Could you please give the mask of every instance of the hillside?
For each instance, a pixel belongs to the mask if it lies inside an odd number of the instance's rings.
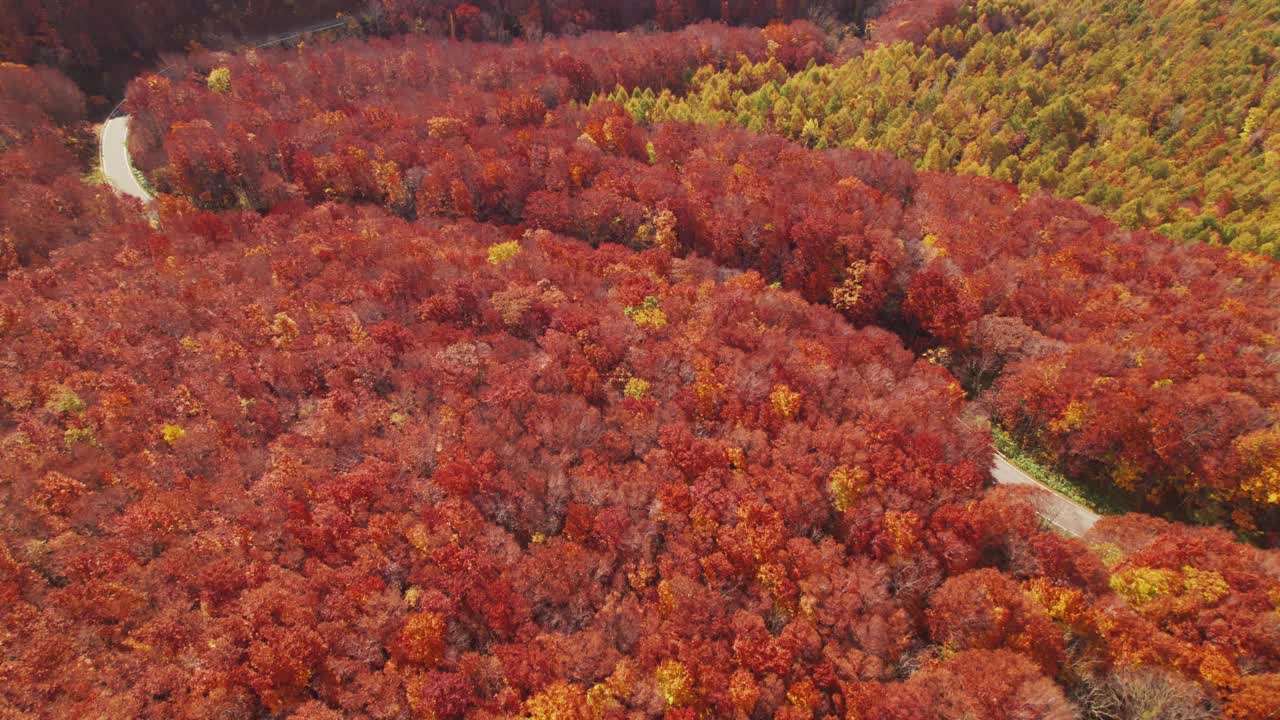
[[[0,717],[575,720],[734,718],[800,720],[1113,720],[1117,718],[1276,718],[1280,709],[1280,490],[1279,268],[1271,259],[1121,226],[1090,206],[986,177],[921,170],[881,149],[824,146],[715,122],[637,120],[636,102],[699,96],[726,78],[759,88],[850,68],[974,21],[951,3],[566,2],[385,2],[365,7],[365,37],[308,38],[294,47],[189,51],[128,84],[129,153],[159,195],[146,207],[97,183],[85,94],[51,67],[0,66]],[[1058,533],[1037,514],[1034,488],[992,485],[992,422],[1142,512],[1101,518],[1082,538]],[[643,89],[615,103],[602,98],[619,86]]]
[[[375,202],[406,218],[444,215],[548,229],[588,240],[697,253],[731,267],[753,269],[816,302],[832,305],[857,324],[884,324],[955,374],[1017,438],[1054,456],[1080,480],[1126,496],[1135,508],[1247,531],[1278,527],[1280,438],[1275,411],[1280,384],[1273,370],[1280,275],[1272,262],[1124,230],[1078,204],[1022,195],[997,181],[916,172],[886,156],[862,151],[823,152],[740,131],[676,123],[640,126],[618,104],[573,105],[628,74],[654,86],[679,81],[679,66],[711,68],[744,53],[780,73],[824,58],[815,27],[801,24],[729,31],[701,24],[662,39],[592,36],[538,46],[517,46],[481,61],[481,49],[429,40],[377,43],[344,42],[295,58],[284,52],[199,57],[184,83],[143,76],[130,87],[134,155],[161,189],[172,188],[209,206],[265,207],[289,200]],[[426,78],[402,70],[408,54],[434,58]],[[231,80],[224,88],[207,80],[224,71]]]
[[[611,95],[643,122],[670,120],[731,123],[780,133],[815,147],[845,146],[886,150],[925,170],[978,174],[1012,182],[1026,193],[1045,191],[1102,208],[1123,227],[1153,229],[1173,238],[1224,245],[1246,252],[1280,256],[1280,83],[1280,7],[1268,0],[1213,2],[1054,0],[982,0],[965,7],[957,24],[934,30],[922,44],[884,44],[839,67],[816,67],[790,76],[752,65],[699,75],[688,93],[653,93],[641,88]]]

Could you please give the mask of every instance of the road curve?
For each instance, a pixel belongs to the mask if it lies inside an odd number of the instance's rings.
[[[1014,466],[1003,455],[996,453],[991,473],[996,482],[1004,484],[1033,485],[1040,489],[1034,499],[1038,512],[1044,520],[1057,529],[1067,534],[1078,537],[1087,532],[1101,518],[1098,514],[1041,484]]]
[[[108,183],[119,193],[137,198],[145,205],[150,203],[154,198],[139,182],[135,175],[130,161],[127,143],[128,131],[128,116],[117,116],[109,119],[103,126],[101,138],[101,152],[102,172]]]

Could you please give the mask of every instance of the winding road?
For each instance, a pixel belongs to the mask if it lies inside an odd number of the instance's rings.
[[[1001,454],[996,453],[991,473],[996,482],[1003,484],[1030,485],[1040,488],[1033,500],[1042,519],[1061,532],[1073,536],[1078,537],[1089,531],[1099,519],[1100,515],[1049,488],[1022,472]]]
[[[1050,525],[1065,534],[1077,537],[1087,533],[1100,518],[1098,514],[1043,485],[1014,466],[1003,455],[996,453],[991,471],[992,477],[997,483],[1034,486],[1040,488],[1033,500],[1042,519]],[[107,181],[118,193],[137,198],[146,206],[155,199],[139,182],[133,171],[127,145],[129,116],[113,116],[104,124],[101,136],[101,156],[103,173]]]
[[[127,142],[129,117],[121,115],[109,118],[104,125],[101,134],[101,158],[102,172],[109,185],[121,194],[137,198],[145,205],[149,204],[154,198],[140,183],[134,173],[130,160]]]

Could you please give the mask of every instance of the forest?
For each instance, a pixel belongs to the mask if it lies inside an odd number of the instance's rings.
[[[661,53],[647,40],[594,35],[505,50],[489,62],[430,38],[338,43],[291,60],[287,51],[193,57],[184,84],[144,75],[130,86],[131,154],[162,191],[184,194],[211,208],[267,208],[286,202],[374,202],[404,217],[445,216],[545,228],[586,240],[694,252],[730,267],[755,270],[816,302],[834,306],[853,322],[894,328],[919,349],[945,353],[945,363],[1016,437],[1051,452],[1075,477],[1125,493],[1136,508],[1250,531],[1280,527],[1280,435],[1272,408],[1280,399],[1273,363],[1280,283],[1274,264],[1204,246],[1173,246],[1145,232],[1128,232],[1083,207],[978,179],[914,172],[903,162],[859,150],[821,151],[742,131],[684,123],[640,125],[617,103],[577,103],[631,75],[632,86],[674,81],[681,63],[705,75],[728,58],[770,52],[769,58],[741,70],[778,75],[823,59],[820,30],[798,23],[755,31],[697,25],[672,35],[674,53]],[[592,72],[568,60],[586,55],[595,59]],[[435,58],[431,65],[408,65],[408,58]]]
[[[779,133],[810,146],[884,149],[913,162],[918,169],[984,175],[1017,184],[1024,193],[1044,191],[1099,207],[1126,229],[1150,228],[1174,238],[1213,243],[1274,257],[1280,254],[1280,87],[1274,81],[1280,37],[1280,6],[1269,0],[1206,1],[982,0],[963,7],[955,24],[936,28],[920,43],[883,44],[840,66],[821,66],[788,76],[770,75],[750,66],[700,76],[688,91],[625,87],[610,95],[643,122],[670,120],[735,124]]]
[[[1061,720],[1280,718],[1280,286],[1269,181],[1280,18],[1260,3],[902,2],[884,3],[519,0],[465,4],[382,0],[353,7],[330,3],[129,6],[120,23],[85,25],[95,7],[16,2],[17,29],[0,35],[0,585],[0,717],[506,719]],[[1035,487],[992,484],[993,427],[1082,486],[1122,498],[1127,513],[1105,516],[1079,538],[1046,523]],[[156,198],[146,207],[105,185],[94,128],[111,73],[127,73],[128,156]],[[1182,129],[1166,134],[1168,110],[1108,74],[1122,51],[1147,80],[1236,62],[1245,42],[1253,63],[1178,90]],[[250,27],[288,30],[339,14],[346,29],[281,47],[253,47]],[[994,137],[1019,146],[993,161]]]
[[[445,0],[310,0],[284,3],[261,0],[188,0],[180,3],[137,0],[110,3],[103,0],[0,0],[0,15],[7,19],[0,27],[0,58],[12,62],[47,65],[65,71],[98,100],[106,100],[97,93],[118,93],[123,83],[138,73],[175,60],[192,47],[235,48],[308,28],[344,24],[347,30],[377,36],[411,33],[480,41],[538,40],[554,35],[572,35],[591,30],[625,31],[634,28],[673,30],[707,19],[730,25],[762,26],[773,20],[790,21],[811,17],[831,27],[864,28],[868,18],[883,18],[893,37],[919,32],[952,17],[961,0],[727,0],[474,0],[468,4]]]

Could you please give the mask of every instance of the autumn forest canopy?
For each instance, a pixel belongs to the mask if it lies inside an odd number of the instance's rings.
[[[1280,315],[1280,79],[1280,13],[1267,1],[741,0],[214,3],[0,2],[0,147],[0,717],[387,719],[1111,720],[1280,717]],[[1046,489],[993,483],[993,436],[1107,514],[1080,537],[1045,520]],[[146,205],[115,192],[94,125],[122,97],[133,170],[155,199]],[[266,46],[270,34],[334,25]]]

